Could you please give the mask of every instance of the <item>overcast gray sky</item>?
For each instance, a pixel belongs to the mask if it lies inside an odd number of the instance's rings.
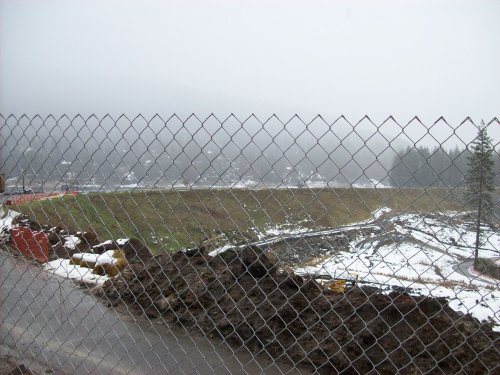
[[[243,117],[253,112],[263,115],[277,113],[283,116],[299,113],[305,117],[320,113],[330,120],[343,113],[354,120],[367,113],[378,121],[392,114],[403,122],[418,114],[428,123],[441,115],[455,123],[470,115],[477,121],[498,116],[500,107],[500,0],[422,0],[416,1],[348,0],[312,1],[226,1],[186,0],[181,1],[23,0],[0,0],[0,112],[20,114],[103,113],[198,113],[202,115],[213,112],[223,116],[233,112]]]

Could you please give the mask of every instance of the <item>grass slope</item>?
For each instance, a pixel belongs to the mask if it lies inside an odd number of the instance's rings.
[[[359,221],[369,218],[371,212],[380,207],[386,206],[403,211],[417,211],[456,210],[462,208],[454,192],[444,188],[420,189],[264,189],[256,190],[238,189],[216,190],[163,190],[82,194],[21,204],[13,209],[24,213],[41,223],[64,228],[74,231],[94,231],[103,240],[124,237],[136,237],[142,239],[155,254],[196,245],[206,238],[210,238],[218,233],[235,234],[249,239],[255,237],[256,230],[263,231],[274,226],[300,227],[312,229],[327,228]]]

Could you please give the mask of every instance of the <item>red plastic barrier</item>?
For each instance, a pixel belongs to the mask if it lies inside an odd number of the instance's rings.
[[[16,227],[11,229],[11,240],[15,248],[23,254],[24,256],[32,258],[44,263],[48,261],[48,236],[42,232],[35,232],[28,228],[22,227]]]

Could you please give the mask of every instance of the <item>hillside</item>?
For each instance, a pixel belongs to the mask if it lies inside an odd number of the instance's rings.
[[[443,188],[421,189],[305,189],[263,189],[253,190],[241,189],[159,190],[124,192],[89,193],[31,202],[19,205],[14,208],[42,224],[48,224],[73,231],[94,231],[103,240],[125,237],[136,237],[142,239],[155,254],[198,245],[205,239],[212,239],[210,245],[216,246],[221,242],[242,242],[286,231],[330,228],[368,219],[373,211],[384,206],[406,212],[430,212],[460,209],[460,192]]]

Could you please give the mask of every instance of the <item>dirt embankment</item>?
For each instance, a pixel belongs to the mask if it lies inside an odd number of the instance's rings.
[[[144,265],[133,264],[118,276],[107,281],[102,288],[94,290],[112,303],[124,302],[135,307],[135,311],[146,314],[152,319],[160,318],[187,328],[200,330],[210,337],[222,339],[237,347],[245,346],[255,353],[324,374],[347,374],[364,373],[391,374],[401,371],[405,373],[484,374],[499,371],[500,355],[497,349],[500,335],[471,317],[465,316],[450,309],[444,300],[398,294],[381,294],[377,290],[354,287],[341,294],[287,271],[281,271],[259,248],[248,247],[238,252],[228,251],[218,256],[210,257],[196,250],[155,257]]]

